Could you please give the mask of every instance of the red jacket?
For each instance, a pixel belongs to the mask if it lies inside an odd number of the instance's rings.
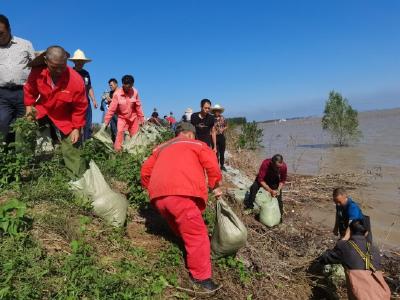
[[[208,197],[205,172],[207,175],[209,188],[214,188],[218,182],[222,180],[222,176],[215,153],[204,143],[200,141],[180,136],[160,145],[154,150],[152,154],[144,163],[141,170],[141,176],[142,186],[149,191],[151,201],[159,197],[176,195],[196,197],[204,200],[204,210]]]
[[[39,119],[47,116],[52,120],[55,125],[63,134],[68,135],[74,128],[78,129],[84,126],[86,121],[85,116],[88,105],[88,101],[86,95],[84,83],[82,77],[75,71],[72,68],[68,67],[61,76],[56,85],[52,88],[52,81],[47,67],[37,67],[32,69],[24,88],[24,102],[26,106],[35,106],[37,113],[36,118]]]
[[[268,182],[272,182],[281,183],[285,184],[285,183],[287,179],[287,167],[286,163],[283,163],[281,167],[279,169],[278,175],[270,171],[270,166],[273,160],[269,159],[265,159],[262,163],[261,168],[260,166],[259,172],[257,178],[257,180],[260,184],[263,180],[264,181],[268,184]]]

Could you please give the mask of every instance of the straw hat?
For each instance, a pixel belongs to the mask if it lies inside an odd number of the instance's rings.
[[[215,106],[211,108],[211,109],[212,112],[216,111],[220,111],[221,113],[224,112],[224,108],[218,104],[215,104]]]
[[[45,60],[46,50],[41,50],[39,51],[35,51],[34,53],[35,57],[32,61],[27,64],[27,66],[31,68],[36,67],[44,66],[46,65]],[[70,57],[70,55],[66,50],[67,57]]]
[[[69,59],[69,60],[74,61],[82,61],[89,62],[92,60],[88,58],[87,59],[83,51],[79,49],[78,49],[74,52],[74,56],[70,58]]]
[[[190,114],[188,113],[193,113],[193,112],[192,108],[187,108],[185,111],[185,113]]]

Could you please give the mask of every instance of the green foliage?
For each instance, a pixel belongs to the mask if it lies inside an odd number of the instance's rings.
[[[12,199],[0,205],[0,236],[3,235],[17,236],[21,232],[27,229],[31,223],[29,218],[25,215],[26,211],[26,205],[16,199]]]
[[[234,118],[227,118],[226,120],[229,126],[242,125],[246,124],[247,122],[246,118],[244,117],[236,117]]]
[[[0,188],[4,188],[12,184],[19,184],[24,176],[27,176],[30,167],[34,160],[36,140],[36,136],[37,124],[26,119],[21,118],[16,120],[12,127],[12,131],[16,134],[15,143],[7,145],[0,143]]]
[[[218,259],[217,263],[220,268],[225,270],[230,269],[228,270],[233,270],[238,278],[242,284],[247,284],[251,281],[252,277],[252,275],[250,271],[246,268],[244,264],[241,260],[237,259],[233,256],[230,256]]]
[[[237,147],[241,149],[255,150],[261,147],[262,138],[263,136],[263,129],[259,128],[258,128],[257,124],[254,120],[252,123],[247,123],[242,126],[237,143]]]
[[[358,113],[355,109],[352,108],[347,99],[343,98],[341,94],[334,91],[331,91],[328,99],[325,106],[324,115],[322,119],[322,125],[323,129],[329,131],[339,146],[347,145],[351,141],[357,141],[361,136],[361,131],[359,130]]]

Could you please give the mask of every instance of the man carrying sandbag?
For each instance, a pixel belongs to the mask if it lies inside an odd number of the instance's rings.
[[[261,187],[265,190],[270,193],[272,197],[277,197],[279,206],[280,213],[282,217],[283,215],[282,189],[286,181],[287,177],[287,168],[286,164],[283,160],[283,156],[281,154],[277,154],[272,157],[263,161],[256,179],[250,189],[250,194],[245,204],[246,208],[253,208],[253,204],[255,200],[257,193]]]
[[[193,283],[212,293],[220,287],[211,280],[211,272],[210,243],[207,228],[202,217],[202,212],[206,207],[208,196],[206,180],[207,173],[208,187],[213,190],[215,196],[219,197],[222,193],[219,187],[222,176],[215,153],[203,142],[195,140],[195,128],[191,123],[181,123],[177,124],[175,132],[176,137],[156,148],[148,159],[142,164],[141,177],[143,187],[148,190],[152,204],[166,220],[173,231],[183,239],[187,255],[187,264]]]

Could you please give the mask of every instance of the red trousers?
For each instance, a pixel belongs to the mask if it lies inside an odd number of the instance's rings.
[[[208,231],[203,219],[201,212],[195,201],[192,197],[184,196],[167,196],[155,199],[154,205],[162,216],[165,218],[169,225],[176,235],[182,237],[187,254],[187,264],[189,271],[194,279],[202,280],[211,278],[210,241],[208,235]]]
[[[124,140],[125,131],[129,131],[129,133],[131,137],[137,133],[139,129],[139,119],[137,118],[133,120],[135,121],[130,121],[122,118],[118,118],[117,125],[117,132],[116,139],[114,144],[114,148],[116,151],[120,151],[122,149],[122,145]]]

